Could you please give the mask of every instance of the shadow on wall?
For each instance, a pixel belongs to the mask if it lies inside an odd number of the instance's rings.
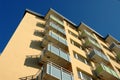
[[[30,56],[26,56],[25,62],[24,65],[26,65],[26,66],[35,68],[40,69],[42,67],[39,65],[39,61],[40,55],[28,55]]]
[[[39,22],[37,22],[36,26],[41,28],[45,28],[44,24],[43,24]]]
[[[44,31],[40,30],[42,31],[36,30],[35,29],[34,35],[40,37],[44,38],[42,37],[44,37]]]
[[[42,50],[43,49],[42,45],[41,47],[42,41],[36,40],[32,40],[30,44],[30,48],[37,49],[38,50]]]

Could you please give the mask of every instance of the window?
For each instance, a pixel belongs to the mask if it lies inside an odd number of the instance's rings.
[[[70,43],[77,47],[81,49],[82,49],[81,45],[73,40],[71,39],[70,41],[72,42]]]
[[[75,58],[84,63],[88,65],[91,65],[89,61],[77,53],[73,51],[74,55]]]
[[[68,33],[75,37],[76,38],[78,38],[78,35],[69,30],[68,29]]]
[[[80,71],[78,71],[78,77],[83,80],[93,80],[92,77],[91,77],[88,75]]]

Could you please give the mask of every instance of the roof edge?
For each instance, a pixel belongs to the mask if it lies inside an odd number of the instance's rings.
[[[26,12],[30,13],[39,17],[43,18],[44,19],[48,12],[51,10],[56,13],[56,14],[60,16],[65,20],[73,25],[77,28],[82,24],[86,26],[87,28],[91,30],[100,37],[104,39],[105,40],[109,37],[113,38],[114,39],[118,42],[120,43],[119,40],[118,40],[109,34],[108,33],[106,37],[104,37],[93,29],[87,25],[83,22],[80,22],[80,24],[78,26],[74,23],[62,15],[53,9],[51,7],[46,14],[45,16],[33,11],[29,9],[26,9],[24,14],[24,16]]]
[[[79,22],[81,23],[77,26],[79,27],[82,23],[84,25],[89,29],[99,36],[99,37],[104,38],[103,36],[93,29],[87,25],[83,22]]]
[[[77,26],[77,25],[62,15],[55,10],[51,8],[50,7],[49,12],[50,10],[54,12],[58,15],[60,16],[68,22],[75,26]]]
[[[33,11],[29,9],[26,9],[24,14],[27,12],[37,16],[43,18],[45,17],[43,15]]]

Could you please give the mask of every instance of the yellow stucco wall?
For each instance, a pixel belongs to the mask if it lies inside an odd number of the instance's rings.
[[[30,61],[28,63],[27,60],[26,61],[28,55],[38,55],[42,52],[39,49],[39,46],[37,46],[38,48],[34,48],[34,44],[36,44],[35,42],[36,40],[36,42],[41,40],[42,38],[43,37],[39,37],[35,35],[34,36],[35,30],[39,30],[39,31],[43,30],[43,29],[37,26],[36,27],[37,22],[40,22],[44,24],[45,22],[45,21],[41,19],[36,16],[29,13],[26,13],[24,17],[18,26],[18,27],[10,40],[7,45],[2,54],[0,58],[0,80],[20,80],[18,79],[26,76],[37,74],[36,73],[38,72],[39,68],[35,68],[30,66],[31,63],[34,63]]]

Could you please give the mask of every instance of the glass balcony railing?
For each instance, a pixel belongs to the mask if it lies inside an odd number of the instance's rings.
[[[69,53],[67,53],[56,47],[51,44],[49,44],[47,49],[49,49],[47,50],[54,54],[70,62],[70,58],[68,54]]]
[[[47,64],[43,66],[42,79],[40,80],[73,80],[73,76],[71,72],[65,69],[64,68],[57,65],[53,63],[47,63]]]
[[[87,38],[84,45],[87,46],[91,47],[95,47],[96,45],[97,48],[101,48],[99,44],[93,40],[89,38]]]
[[[86,37],[91,36],[89,37],[95,38],[92,34],[85,30],[83,30],[83,32],[81,34],[82,37]]]
[[[40,61],[39,59],[40,63],[44,64],[45,62],[50,61],[56,63],[56,64],[61,66],[71,71],[72,71],[71,63],[70,56],[67,52],[60,48],[59,48],[52,44],[47,44],[49,45],[45,48],[44,49],[40,57]]]
[[[109,62],[109,59],[106,57],[108,56],[106,56],[101,52],[95,49],[92,49],[94,50],[90,52],[89,57],[97,62],[105,61]]]
[[[50,18],[58,23],[63,26],[64,26],[64,23],[54,16],[52,15],[50,15]]]
[[[116,72],[110,68],[104,65],[105,64],[99,64],[101,65],[96,68],[96,72],[98,76],[102,76],[104,79],[113,80],[119,80],[120,78]]]
[[[89,41],[96,46],[100,48],[100,45],[94,41],[89,38]]]
[[[51,31],[49,31],[49,35],[53,38],[57,40],[67,46],[67,42],[66,39],[63,38],[55,33]]]
[[[57,30],[65,35],[66,34],[64,29],[61,28],[57,25],[52,22],[51,21],[49,25],[53,28]]]

